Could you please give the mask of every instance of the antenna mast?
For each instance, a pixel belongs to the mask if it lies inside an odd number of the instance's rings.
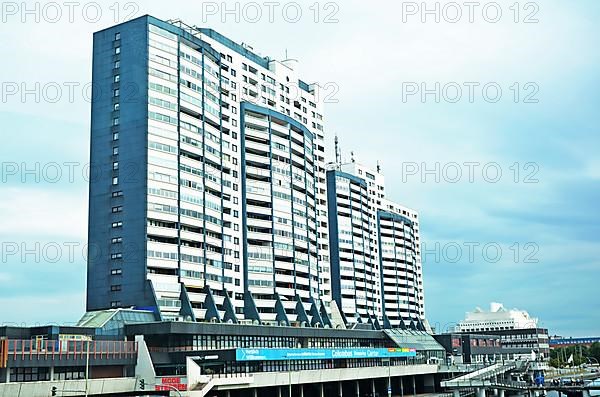
[[[334,143],[335,141],[335,152],[336,164],[336,168],[339,169],[341,164],[341,151],[339,145],[339,140],[337,135],[336,133]]]

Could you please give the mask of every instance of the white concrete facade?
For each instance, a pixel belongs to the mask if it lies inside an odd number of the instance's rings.
[[[501,303],[491,302],[489,311],[478,308],[471,312],[467,312],[465,319],[460,322],[457,327],[457,332],[477,332],[501,330],[520,329],[537,329],[538,319],[530,316],[527,311],[515,309],[506,309]]]
[[[274,320],[274,293],[279,294],[286,309],[293,309],[295,295],[299,293],[308,311],[308,297],[328,303],[331,297],[327,235],[316,230],[327,218],[325,186],[323,108],[318,86],[299,81],[298,62],[290,60],[278,61],[259,57],[246,46],[233,45],[217,33],[207,29],[196,30],[176,21],[175,26],[207,43],[220,55],[220,59],[199,50],[193,42],[153,24],[149,25],[148,156],[147,269],[164,319],[179,318],[182,304],[180,282],[185,285],[196,319],[203,320],[206,314],[204,286],[210,286],[222,317],[225,293],[229,296],[238,316],[242,318],[245,287],[252,293],[262,320]],[[267,127],[267,117],[259,114],[246,114],[245,122],[253,124],[246,130],[255,132],[252,141],[243,142],[242,103],[250,103],[289,117],[314,135],[310,142],[301,137],[293,141],[291,123],[279,118],[279,124],[272,123],[275,134],[259,136],[258,129]],[[279,263],[274,256],[291,258],[295,251],[294,264]],[[280,221],[275,231],[271,221],[260,221],[259,214]],[[297,186],[304,199],[289,193]],[[244,209],[251,215],[244,230]],[[270,237],[278,231],[285,235],[279,239]],[[274,211],[260,205],[272,202]],[[246,164],[242,164],[244,144],[246,148]],[[244,256],[248,256],[248,269],[244,269]],[[246,197],[241,186],[247,182]],[[245,235],[250,242],[246,253]]]
[[[402,320],[407,327],[412,322],[425,322],[423,282],[420,248],[419,217],[417,212],[386,199],[384,175],[377,169],[372,169],[355,162],[329,166],[331,172],[335,172],[335,185],[331,183],[329,188],[335,188],[335,192],[329,192],[329,200],[335,202],[337,214],[333,214],[333,208],[330,203],[330,216],[335,217],[337,236],[331,235],[331,246],[337,245],[339,249],[339,266],[334,273],[341,277],[340,292],[335,288],[334,298],[341,307],[349,322],[358,321],[359,316],[364,323],[365,317],[371,316],[384,324],[388,322],[390,327],[400,327]]]

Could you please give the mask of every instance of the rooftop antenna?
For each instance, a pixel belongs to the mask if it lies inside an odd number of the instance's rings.
[[[355,163],[354,154],[353,150],[352,152],[351,150],[351,162],[354,163]]]
[[[285,58],[287,61],[288,57],[288,51],[286,47],[285,52]]]
[[[335,141],[335,150],[336,164],[336,168],[340,169],[341,159],[341,151],[339,145],[339,140],[337,135],[336,133],[334,143]]]
[[[379,160],[377,160],[377,172],[380,173],[381,173],[381,168]]]

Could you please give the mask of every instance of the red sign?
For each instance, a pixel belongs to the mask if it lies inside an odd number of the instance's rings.
[[[180,377],[165,377],[161,379],[162,384],[158,385],[155,385],[155,391],[166,391],[176,389],[180,391],[187,391],[187,384],[182,383]]]
[[[155,385],[155,391],[166,391],[173,390],[173,388],[174,388],[180,391],[186,391],[187,389],[187,385],[185,384],[168,384],[163,385]]]
[[[163,378],[162,379],[162,384],[180,384],[181,382],[181,378],[179,377],[165,377]]]

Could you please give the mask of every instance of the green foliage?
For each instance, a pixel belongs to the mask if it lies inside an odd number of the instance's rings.
[[[582,364],[595,363],[600,362],[600,343],[596,342],[589,347],[585,346],[570,346],[551,349],[550,356],[550,365],[554,367],[563,367],[568,365],[573,366],[577,366]],[[573,362],[568,364],[568,360],[571,355],[573,356]]]

